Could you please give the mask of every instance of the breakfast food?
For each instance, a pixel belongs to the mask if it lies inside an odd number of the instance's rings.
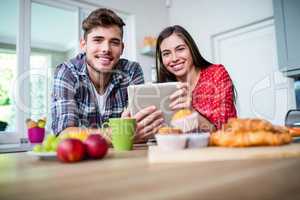
[[[69,132],[59,135],[59,138],[64,139],[69,138],[78,139],[82,141],[84,141],[88,138],[89,134],[90,133],[82,131],[80,132]]]
[[[56,152],[56,151],[58,144],[61,140],[60,138],[55,136],[56,135],[48,134],[44,140],[43,140],[42,144],[36,144],[33,149],[34,152]]]
[[[189,109],[182,109],[174,113],[174,115],[173,115],[171,120],[173,121],[177,120],[182,119],[192,114],[192,111]]]
[[[182,130],[178,128],[174,128],[166,126],[164,127],[163,127],[158,130],[158,134],[181,134],[182,132]]]
[[[193,111],[189,109],[183,109],[174,113],[173,118],[172,116],[171,124],[173,127],[181,129],[184,133],[196,131],[199,126],[198,121],[198,113]]]
[[[300,127],[290,127],[288,128],[290,133],[292,137],[300,137]]]
[[[228,147],[237,147],[260,146],[274,146],[286,144],[291,143],[292,139],[288,129],[284,127],[272,125],[271,123],[265,120],[259,119],[235,119],[231,118],[223,127],[223,129],[217,131],[211,134],[210,144],[212,145]]]

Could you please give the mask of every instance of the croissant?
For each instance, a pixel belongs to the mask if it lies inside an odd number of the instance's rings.
[[[210,145],[229,147],[237,147],[260,146],[276,146],[291,143],[292,139],[288,129],[286,127],[276,126],[272,125],[271,123],[266,120],[260,119],[243,119],[238,118],[234,119],[229,119],[227,123],[224,125],[222,129],[212,133],[210,139]]]

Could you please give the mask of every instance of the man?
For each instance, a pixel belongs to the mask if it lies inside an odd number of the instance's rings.
[[[65,133],[70,131],[75,132],[87,131],[90,132],[99,132],[99,127],[111,117],[129,117],[130,115],[127,111],[123,112],[128,103],[127,87],[132,84],[140,84],[144,83],[143,73],[139,64],[125,59],[120,59],[124,48],[123,40],[123,27],[125,24],[121,18],[115,14],[112,10],[102,8],[94,11],[83,21],[82,26],[84,35],[80,42],[80,47],[83,52],[79,54],[74,58],[58,66],[55,72],[54,79],[54,84],[51,109],[52,113],[52,129],[55,134]],[[162,113],[154,107],[149,107],[142,110],[134,116],[138,122],[136,136],[136,140],[144,140],[153,135],[162,124]]]

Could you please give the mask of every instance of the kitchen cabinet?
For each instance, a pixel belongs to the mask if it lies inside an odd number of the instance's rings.
[[[278,61],[280,71],[284,72],[288,76],[300,76],[300,0],[273,0],[274,13],[275,21],[275,25],[277,45]]]

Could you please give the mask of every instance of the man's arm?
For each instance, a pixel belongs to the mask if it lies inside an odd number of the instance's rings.
[[[53,132],[57,135],[67,127],[74,127],[78,126],[79,117],[78,116],[78,110],[75,98],[76,90],[76,79],[69,68],[65,64],[61,64],[63,65],[58,66],[55,72],[54,77],[54,82],[53,89],[51,97],[51,104],[52,124],[52,128]]]

